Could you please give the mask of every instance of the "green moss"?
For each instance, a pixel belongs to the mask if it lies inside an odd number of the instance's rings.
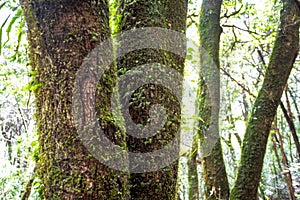
[[[219,98],[220,86],[219,58],[220,26],[220,10],[222,1],[216,0],[210,1],[204,0],[201,7],[199,28],[200,38],[200,43],[202,47],[200,54],[201,70],[199,81],[197,94],[198,124],[198,132],[200,140],[200,145],[204,156],[202,159],[203,173],[205,185],[205,195],[206,199],[216,199],[220,197],[223,199],[228,199],[229,191],[228,181],[223,158],[218,126],[219,114],[219,105],[220,97]],[[214,144],[207,144],[207,138],[215,138]],[[213,86],[209,81],[214,80]],[[213,99],[218,102],[212,102]],[[208,130],[215,130],[213,131],[208,132]]]
[[[247,127],[243,142],[241,159],[235,184],[231,192],[230,199],[234,200],[239,199],[257,199],[257,192],[260,181],[266,147],[272,123],[284,89],[293,66],[293,64],[298,53],[299,43],[299,24],[289,25],[294,23],[295,18],[300,16],[299,8],[296,2],[292,1],[283,1],[283,9],[281,13],[281,22],[278,34],[276,38],[268,67],[265,76],[263,84],[255,101],[251,115]]]
[[[130,108],[130,113],[133,121],[137,124],[146,125],[149,118],[149,110],[152,104],[163,104],[168,113],[167,121],[162,130],[153,137],[145,139],[136,139],[129,136],[127,140],[127,145],[130,152],[148,152],[161,148],[169,142],[177,131],[180,123],[180,106],[176,99],[172,96],[171,92],[164,88],[153,84],[149,84],[136,90],[131,99]],[[185,22],[187,5],[185,1],[164,1],[130,0],[119,6],[121,18],[117,27],[118,32],[129,30],[134,28],[149,27],[160,27],[185,32]],[[176,199],[177,176],[177,171],[178,163],[174,162],[173,164],[165,168],[155,172],[147,172],[139,174],[130,174],[130,190],[132,199]],[[183,73],[184,59],[169,52],[153,49],[142,49],[127,54],[118,60],[118,68],[119,76],[136,66],[155,62],[170,66],[182,73]]]
[[[36,116],[39,141],[38,174],[43,184],[43,192],[46,199],[124,199],[128,193],[126,185],[127,178],[125,174],[110,169],[91,156],[79,140],[71,119],[72,88],[76,73],[85,56],[101,41],[109,37],[110,33],[108,18],[108,4],[105,0],[97,3],[74,1],[73,5],[63,1],[52,2],[35,0],[22,1],[22,6],[29,29],[30,59],[33,69],[36,73],[35,82],[42,83],[36,90]],[[104,84],[100,84],[99,88],[105,97],[105,104],[100,104],[99,115],[106,123],[105,129],[109,132],[116,129],[108,112],[108,105],[112,84],[112,74],[108,74]],[[116,130],[117,138],[121,138],[120,133]],[[123,183],[124,187],[120,187],[117,182]],[[120,146],[126,143],[121,141]]]

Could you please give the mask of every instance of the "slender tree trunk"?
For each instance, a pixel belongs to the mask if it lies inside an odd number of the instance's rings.
[[[197,160],[198,152],[198,146],[199,138],[197,134],[193,139],[192,145],[192,149],[188,158],[188,163],[187,161],[188,169],[188,185],[189,183],[188,192],[188,196],[190,200],[198,200],[199,198],[199,190],[198,171],[198,164]]]
[[[295,95],[293,94],[294,92],[293,93],[290,89],[289,92],[289,94],[291,97],[293,101],[297,114],[298,123],[299,121],[300,123],[300,113],[297,103]]]
[[[299,49],[299,8],[296,0],[284,0],[281,15],[281,20],[279,32],[276,38],[268,67],[266,72],[264,81],[253,107],[252,113],[247,126],[242,148],[241,159],[235,183],[230,195],[230,199],[252,200],[257,199],[257,190],[261,177],[264,155],[266,150],[266,146],[271,126],[282,95]]]
[[[39,0],[22,0],[21,2],[28,27],[28,37],[30,48],[30,59],[33,69],[36,73],[34,85],[40,86],[35,93],[36,97],[36,118],[40,145],[37,170],[39,178],[42,180],[45,199],[125,199],[127,194],[126,187],[126,176],[120,172],[113,170],[102,164],[89,153],[78,138],[77,132],[72,121],[72,91],[76,73],[84,59],[95,46],[110,36],[108,1],[57,0],[53,1]],[[110,139],[115,138],[116,128],[112,123],[106,122],[103,128]],[[101,102],[105,109],[99,111],[99,115],[107,115],[106,104],[109,100],[108,92]],[[99,87],[100,91],[110,91],[112,86],[108,83],[100,83]]]
[[[275,119],[274,126],[276,133],[278,136],[278,140],[276,135],[275,134],[276,139],[278,142],[279,147],[281,152],[283,165],[284,165],[284,169],[281,168],[281,171],[284,175],[285,179],[289,192],[289,199],[292,200],[296,200],[295,193],[293,185],[292,176],[289,169],[289,164],[286,153],[285,152],[283,144],[283,139],[281,134],[278,128],[277,123],[277,119]],[[279,161],[280,163],[280,160]]]
[[[300,145],[299,138],[298,138],[296,129],[293,117],[293,113],[292,115],[289,99],[288,96],[287,91],[285,92],[287,107],[289,109],[286,109],[283,103],[284,102],[280,102],[280,106],[286,120],[288,124],[291,131],[292,136],[295,144],[299,159],[300,157]]]
[[[143,153],[161,149],[164,146],[169,143],[179,129],[180,125],[180,106],[177,101],[182,99],[174,99],[169,91],[159,85],[148,84],[136,90],[132,97],[131,101],[130,114],[133,121],[137,124],[146,125],[149,118],[149,110],[152,105],[159,104],[164,106],[168,116],[167,121],[164,126],[155,136],[144,138],[136,138],[127,134],[127,144],[129,152]],[[130,0],[126,1],[120,1],[119,11],[117,11],[121,17],[117,28],[119,32],[146,27],[158,27],[178,31],[185,34],[186,26],[187,0],[166,0],[160,1],[138,0]],[[177,191],[177,182],[178,160],[177,160],[169,166],[154,172],[130,173],[130,193],[132,199],[148,200],[161,199],[171,200],[176,199]],[[134,50],[118,60],[118,65],[119,75],[130,73],[130,69],[146,64],[159,63],[173,68],[182,74],[184,67],[184,58],[172,53],[163,50],[151,49]],[[175,48],[180,48],[185,47],[184,42],[181,45]],[[130,160],[131,167],[133,167],[134,160]],[[152,43],[160,39],[154,37]],[[174,153],[179,155],[179,148]],[[135,80],[128,84],[134,84]],[[149,157],[149,161],[153,158]]]
[[[283,171],[281,163],[281,161],[278,151],[278,145],[277,147],[278,140],[276,134],[271,135],[273,136],[272,140],[274,153],[275,155],[279,170],[279,173]],[[279,183],[278,181],[277,174],[277,169],[274,162],[276,161],[273,161],[273,165],[274,175],[276,177],[274,183],[275,181],[274,186],[275,190],[276,188],[276,195],[280,198],[282,195],[278,187],[277,187]]]
[[[203,173],[205,184],[205,193],[206,199],[229,199],[229,186],[224,162],[222,152],[221,141],[219,135],[219,111],[220,95],[219,46],[221,30],[220,23],[220,11],[222,3],[222,0],[203,0],[200,16],[200,25],[199,29],[200,35],[200,44],[202,45],[202,49],[200,53],[201,70],[202,74],[198,94],[198,117],[203,120],[199,120],[199,127],[200,141],[202,152]],[[212,61],[205,57],[206,53],[210,56]]]

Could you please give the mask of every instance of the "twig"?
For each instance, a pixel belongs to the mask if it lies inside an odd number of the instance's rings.
[[[242,31],[248,32],[248,33],[257,35],[262,36],[269,36],[267,35],[261,34],[254,31],[252,31],[248,29],[244,29],[239,27],[235,25],[231,25],[226,24],[222,25],[222,27],[226,27],[235,28]]]
[[[237,10],[236,10],[228,15],[227,14],[227,10],[226,12],[222,17],[221,15],[221,19],[224,18],[229,18],[233,16],[238,14],[241,10],[243,7],[243,5],[241,5],[241,7]]]
[[[238,85],[251,96],[255,98],[257,97],[247,88],[240,83],[234,78],[224,69],[220,67],[220,70],[234,82]]]

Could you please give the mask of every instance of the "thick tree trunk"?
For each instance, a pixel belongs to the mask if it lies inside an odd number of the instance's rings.
[[[108,1],[57,0],[53,1],[39,0],[22,0],[21,2],[28,27],[28,34],[31,64],[36,74],[34,83],[40,86],[36,92],[36,118],[40,145],[37,172],[43,183],[45,199],[126,199],[126,176],[119,172],[113,170],[102,164],[92,156],[82,144],[72,121],[72,91],[76,73],[84,59],[95,46],[110,36]],[[110,139],[114,138],[116,127],[110,123],[105,124],[104,129]],[[111,91],[111,84],[100,84],[100,91]],[[109,93],[99,102],[109,102]],[[105,115],[106,109],[100,111],[99,115]]]
[[[137,89],[131,99],[130,113],[132,120],[137,124],[146,125],[149,118],[149,110],[152,105],[159,104],[165,106],[167,116],[167,121],[162,129],[154,136],[146,138],[137,138],[127,135],[127,145],[130,152],[142,153],[149,152],[160,149],[171,141],[180,127],[180,103],[181,99],[175,99],[172,93],[165,88],[157,85],[149,84]],[[121,17],[118,26],[118,32],[146,27],[157,27],[179,31],[181,33],[185,33],[186,26],[187,0],[168,0],[160,1],[138,0],[129,0],[127,1],[120,1],[119,11],[117,11]],[[132,199],[142,200],[167,199],[171,200],[176,199],[177,189],[177,179],[178,159],[172,164],[157,171],[152,172],[134,173],[130,173],[130,193]],[[182,74],[184,66],[184,57],[162,50],[154,49],[145,49],[132,51],[118,60],[118,67],[120,75],[129,73],[132,68],[146,64],[155,63],[159,63],[173,68]],[[160,40],[154,36],[153,40],[148,41],[154,43]],[[176,48],[185,48],[184,41],[181,45]],[[179,155],[179,148],[173,153]],[[130,160],[131,167],[133,167],[134,160]],[[128,84],[134,84],[135,80]],[[153,158],[149,157],[150,162]]]
[[[285,87],[299,48],[299,21],[300,13],[297,1],[293,0],[283,0],[283,8],[281,12],[281,22],[279,30],[273,49],[262,87],[254,104],[251,116],[248,123],[242,147],[241,161],[238,170],[236,181],[231,193],[230,199],[252,200],[257,199],[257,189],[261,178],[261,174],[263,165],[263,161],[270,129],[283,92]]]
[[[222,3],[222,0],[203,0],[200,16],[200,24],[199,28],[200,36],[200,43],[202,48],[200,52],[201,72],[202,72],[197,95],[198,103],[198,109],[199,123],[198,133],[200,136],[200,141],[202,153],[203,174],[205,185],[205,193],[206,199],[229,199],[229,188],[225,166],[223,158],[220,138],[219,133],[219,114],[220,92],[220,73],[219,69],[220,65],[219,60],[219,46],[221,30],[220,23],[220,11]],[[206,57],[208,53],[210,58]]]

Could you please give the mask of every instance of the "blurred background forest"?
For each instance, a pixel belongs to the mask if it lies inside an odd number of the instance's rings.
[[[220,24],[222,28],[220,43],[221,100],[220,117],[220,134],[224,160],[230,188],[233,187],[241,154],[241,147],[248,119],[255,99],[262,84],[280,21],[280,11],[282,7],[281,1],[277,0],[229,0],[224,0],[221,9],[221,17]],[[34,74],[31,69],[27,55],[28,51],[28,45],[26,35],[27,28],[19,2],[15,0],[1,0],[0,5],[0,105],[0,199],[35,199],[41,199],[41,181],[35,175],[35,162],[38,155],[38,144],[35,123],[35,114],[34,92],[39,86],[32,81]],[[300,128],[300,60],[297,58],[282,97],[271,129],[264,161],[262,176],[259,187],[259,199],[291,199],[291,191],[295,199],[300,199],[300,148],[299,144]],[[183,200],[192,198],[189,192],[192,188],[189,184],[189,161],[191,152],[182,152],[180,159],[178,182],[178,197]],[[199,20],[201,1],[190,0],[188,6],[187,37],[199,42]],[[201,159],[197,147],[195,163],[197,171],[199,199],[204,199],[204,185],[202,171]],[[194,88],[193,94],[188,94],[192,97],[196,96],[198,76],[194,74],[194,69],[185,69],[185,74],[190,83]],[[187,127],[183,131],[193,131],[194,127]],[[115,5],[111,3],[113,11]]]

